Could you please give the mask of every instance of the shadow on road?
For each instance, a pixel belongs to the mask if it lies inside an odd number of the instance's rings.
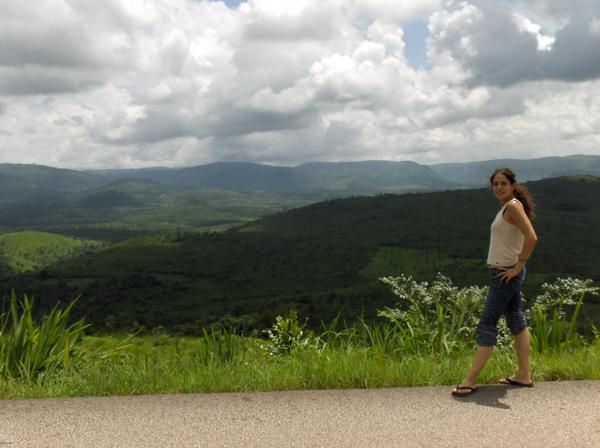
[[[502,409],[512,409],[509,405],[501,402],[500,399],[506,397],[509,388],[503,385],[479,385],[477,392],[465,397],[454,397],[456,401],[474,403],[479,405]]]

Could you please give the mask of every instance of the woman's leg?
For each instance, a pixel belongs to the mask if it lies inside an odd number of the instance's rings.
[[[505,313],[507,324],[514,337],[515,349],[516,349],[518,364],[517,370],[512,378],[522,383],[531,383],[529,367],[530,347],[530,335],[527,327],[527,323],[522,308],[520,289],[522,283],[526,275],[526,271],[524,267],[523,270],[516,280],[518,288],[516,293],[511,300],[508,305]]]
[[[477,327],[477,335],[478,347],[469,372],[459,386],[474,386],[479,374],[489,359],[497,341],[497,325],[500,318],[505,312],[508,305],[511,301],[516,293],[514,279],[507,284],[502,282],[497,276],[501,271],[495,269],[490,271],[491,279],[491,283],[481,319]],[[458,395],[468,395],[471,391],[455,389],[454,393]]]
[[[528,328],[524,328],[521,332],[514,337],[516,352],[517,352],[518,366],[517,370],[513,378],[514,379],[522,383],[530,383],[531,379],[529,367],[530,345],[530,337]]]
[[[481,371],[485,366],[491,355],[495,346],[478,346],[476,353],[473,360],[471,369],[467,375],[461,383],[462,386],[474,386],[476,382],[478,376]]]

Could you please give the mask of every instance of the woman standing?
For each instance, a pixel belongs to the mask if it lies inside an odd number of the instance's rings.
[[[535,206],[533,199],[525,187],[517,183],[515,174],[507,167],[495,171],[490,178],[491,188],[500,203],[501,208],[491,226],[491,235],[487,263],[490,270],[490,288],[481,318],[477,328],[477,339],[478,347],[471,369],[466,377],[451,393],[456,396],[470,395],[477,390],[475,385],[477,377],[487,362],[497,341],[497,325],[500,318],[504,314],[508,326],[515,339],[515,344],[518,360],[518,368],[514,375],[501,379],[500,383],[528,387],[534,386],[529,371],[530,336],[521,304],[520,290],[526,274],[525,266],[538,240],[532,224]]]

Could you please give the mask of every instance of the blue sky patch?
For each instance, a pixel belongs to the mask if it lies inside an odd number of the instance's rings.
[[[429,70],[432,67],[427,58],[426,51],[426,40],[429,35],[429,31],[427,25],[427,20],[424,18],[420,18],[403,25],[405,46],[405,53],[408,61],[411,66],[416,69],[421,68]]]

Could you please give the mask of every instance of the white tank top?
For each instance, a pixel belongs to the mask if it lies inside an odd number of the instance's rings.
[[[503,214],[510,201],[508,201],[499,211],[491,225],[491,233],[487,264],[491,266],[511,266],[517,263],[522,250],[525,238],[521,231],[516,225],[508,223],[504,218]]]

